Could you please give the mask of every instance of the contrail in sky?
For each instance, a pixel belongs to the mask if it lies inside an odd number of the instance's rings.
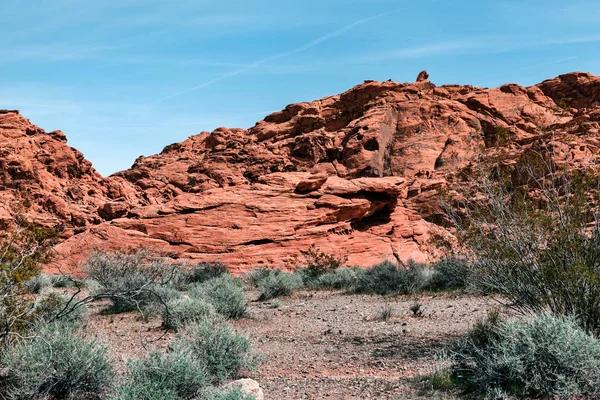
[[[532,69],[543,66],[554,64],[570,60],[578,58],[577,56],[573,56],[565,58],[564,58],[539,64],[531,66],[522,69],[525,70]]]
[[[362,19],[355,22],[307,43],[300,47],[277,54],[265,58],[248,65],[241,69],[224,74],[213,79],[189,88],[171,94],[158,99],[153,102],[154,103],[158,102],[200,89],[231,77],[239,75],[256,68],[268,62],[302,52],[311,48],[323,42],[339,36],[356,27],[375,19],[394,13],[395,11],[391,11]]]

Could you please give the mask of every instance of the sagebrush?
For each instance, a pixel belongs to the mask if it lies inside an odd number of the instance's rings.
[[[206,301],[214,307],[215,311],[229,319],[238,319],[243,317],[247,314],[246,310],[247,304],[244,292],[241,286],[240,281],[228,275],[221,275],[199,284],[190,287],[189,293],[190,297],[200,299]]]
[[[546,315],[538,315],[528,321],[504,322],[496,314],[492,319],[478,323],[470,334],[453,348],[453,372],[455,380],[469,389],[492,398],[499,393],[503,393],[520,398],[526,397],[543,398],[555,396],[565,399],[581,395],[597,395],[600,388],[600,342],[580,328],[576,321],[563,317],[554,317]]]
[[[56,399],[81,398],[98,398],[112,387],[114,372],[107,355],[107,348],[97,342],[84,338],[69,325],[56,323],[39,327],[37,334],[30,339],[21,340],[6,347],[0,355],[0,368],[6,368],[7,374],[0,378],[0,398],[10,400],[23,400],[49,398]]]

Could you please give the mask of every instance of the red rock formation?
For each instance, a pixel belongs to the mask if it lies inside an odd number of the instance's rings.
[[[416,82],[421,82],[428,81],[429,75],[426,70],[424,70],[420,72],[417,77]]]
[[[105,197],[106,191],[101,183],[102,178],[80,152],[66,145],[66,136],[59,131],[47,133],[21,116],[18,111],[0,110],[0,218],[7,222],[13,219],[16,212],[20,212],[29,218],[45,225],[56,226],[65,230],[65,235],[71,235],[74,231],[83,230],[88,225],[102,222],[96,211]]]
[[[56,247],[68,265],[94,247],[150,246],[188,259],[221,260],[241,271],[260,264],[278,266],[292,262],[299,252],[313,243],[328,252],[347,255],[351,264],[369,265],[381,260],[431,259],[437,252],[429,240],[433,234],[451,236],[441,225],[445,217],[439,203],[440,193],[465,184],[464,173],[486,157],[502,154],[503,165],[510,170],[532,146],[552,145],[555,161],[577,166],[598,158],[600,142],[600,78],[590,74],[572,73],[527,88],[512,84],[492,89],[452,85],[437,87],[426,80],[410,84],[368,81],[344,93],[311,102],[290,105],[247,130],[219,128],[166,147],[159,155],[137,158],[132,168],[102,180],[80,154],[66,146],[60,133],[46,134],[15,113],[0,114],[0,152],[21,155],[18,161],[6,161],[0,166],[7,182],[0,193],[11,205],[22,199],[34,201],[33,216],[44,223],[63,225],[77,233]],[[11,218],[11,206],[0,208],[0,218]],[[18,152],[9,145],[12,135],[19,138]],[[53,150],[39,153],[40,140]]]

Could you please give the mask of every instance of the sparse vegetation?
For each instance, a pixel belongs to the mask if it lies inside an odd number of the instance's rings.
[[[113,369],[107,357],[107,349],[96,342],[85,339],[70,326],[62,324],[52,324],[41,327],[35,336],[12,343],[0,353],[0,368],[6,368],[7,373],[0,380],[0,398],[11,400],[19,400],[49,398],[58,399],[79,398],[97,398],[111,388],[113,376]]]
[[[430,282],[427,286],[434,290],[444,290],[463,289],[469,286],[472,275],[472,269],[471,264],[466,258],[452,257],[444,258],[432,264],[432,272]]]
[[[476,325],[472,332],[456,346],[453,352],[453,379],[469,389],[492,398],[500,394],[522,397],[545,398],[555,396],[562,398],[570,398],[577,395],[596,395],[600,387],[600,342],[580,328],[575,321],[564,317],[536,316],[525,322],[505,322],[495,316]]]
[[[558,170],[541,150],[537,151],[532,150],[524,155],[515,172],[509,177],[504,177],[500,173],[483,175],[476,184],[476,190],[484,200],[474,201],[455,206],[463,210],[461,214],[452,213],[461,237],[470,247],[476,259],[472,277],[484,291],[499,293],[510,307],[525,314],[549,312],[556,316],[568,316],[576,319],[586,331],[596,333],[600,331],[600,258],[600,213],[597,194],[590,195],[590,191],[598,193],[599,184],[596,171],[583,172]],[[474,198],[473,194],[465,194],[464,198]]]
[[[42,228],[35,224],[30,223],[22,219],[16,219],[17,226],[13,229],[0,234],[0,347],[27,332],[24,332],[31,327],[31,323],[36,320],[35,298],[28,295],[29,290],[25,283],[33,279],[38,279],[42,264],[47,263],[51,258],[51,247],[57,237],[57,233],[53,230]],[[31,285],[36,291],[39,286],[39,281]]]
[[[337,257],[321,250],[313,244],[306,250],[300,252],[305,260],[305,269],[307,276],[314,279],[324,274],[343,267],[347,261],[347,257]]]
[[[410,311],[411,311],[414,317],[422,317],[423,315],[424,310],[422,305],[419,301],[415,301],[410,307]]]
[[[226,323],[217,319],[207,318],[190,324],[187,329],[178,336],[173,346],[175,353],[190,354],[194,362],[202,366],[211,383],[221,383],[228,379],[235,379],[245,370],[252,370],[256,368],[257,359],[249,354],[250,345],[247,339],[234,333]]]
[[[359,276],[359,279],[355,287],[356,293],[368,293],[384,295],[393,294],[409,294],[418,292],[427,287],[430,276],[430,271],[425,265],[410,261],[407,266],[399,266],[393,263],[386,261],[375,266]]]
[[[129,253],[121,252],[110,253],[100,252],[93,252],[84,265],[85,272],[99,284],[93,295],[97,298],[109,298],[113,304],[108,311],[116,313],[137,310],[141,312],[145,309],[159,306],[164,307],[167,301],[177,295],[175,289],[169,288],[168,284],[175,274],[177,267],[169,264],[156,257],[152,257],[144,250],[137,250]]]
[[[240,286],[240,281],[228,275],[221,275],[199,284],[192,286],[189,291],[190,297],[203,300],[212,305],[217,312],[228,319],[237,319],[246,316],[246,301],[243,289]]]
[[[249,284],[254,287],[258,287],[259,282],[261,281],[271,274],[272,270],[273,269],[265,268],[255,268],[246,275],[246,279],[248,283]]]
[[[199,263],[194,265],[187,270],[184,270],[184,275],[188,284],[201,283],[228,273],[228,270],[226,265],[222,263],[218,262],[212,263]]]
[[[188,324],[194,322],[199,321],[209,316],[215,312],[214,308],[209,302],[202,298],[179,298],[168,303],[167,306],[163,310],[162,318],[163,320],[163,327],[169,329],[179,330]]]
[[[51,285],[51,279],[47,275],[43,274],[39,274],[24,282],[24,285],[28,292],[32,294],[40,294],[43,290],[45,288]]]
[[[240,389],[216,389],[212,388],[202,393],[202,399],[209,400],[255,400],[253,396],[247,395],[243,393]]]
[[[146,358],[128,362],[127,373],[123,382],[117,389],[116,400],[136,400],[140,399],[147,400],[187,400],[196,397],[202,389],[208,386],[210,382],[203,364],[196,361],[189,351],[177,351],[172,353],[162,354],[152,351]]]
[[[171,351],[164,354],[152,352],[146,358],[128,362],[128,371],[123,381],[116,391],[116,400],[150,399],[171,399],[184,400],[196,398],[246,399],[237,391],[216,390],[210,385],[221,384],[226,380],[236,378],[245,370],[256,369],[257,359],[249,354],[249,343],[247,339],[234,333],[225,321],[206,317],[189,323],[175,339]]]
[[[303,286],[303,282],[302,277],[297,274],[293,274],[281,271],[282,270],[272,270],[267,273],[261,273],[260,278],[255,278],[255,283],[258,290],[260,291],[259,300],[263,301],[283,296],[288,296]]]
[[[358,267],[342,267],[332,271],[328,272],[320,276],[317,282],[317,287],[326,288],[348,290],[350,291],[354,289],[361,278],[364,273],[365,275],[365,269]]]
[[[69,299],[55,292],[48,293],[48,295],[37,300],[35,304],[35,313],[36,317],[31,326],[41,326],[58,321],[64,324],[72,324],[76,325],[82,322],[87,316],[85,303],[75,308],[69,308],[68,304]]]
[[[385,304],[378,312],[376,316],[375,315],[375,320],[380,321],[386,321],[390,320],[393,316],[394,314],[393,309],[390,304]]]
[[[72,278],[66,275],[62,274],[57,274],[59,275],[54,275],[50,276],[51,285],[55,288],[64,288],[74,286],[77,282]]]
[[[247,281],[261,292],[259,300],[267,300],[275,297],[286,296],[301,288],[322,289],[342,289],[349,292],[386,295],[391,294],[413,294],[428,290],[454,290],[467,288],[472,272],[471,264],[466,259],[453,257],[442,259],[430,265],[421,264],[410,261],[405,265],[399,265],[386,261],[368,269],[357,267],[342,267],[331,270],[315,277],[306,268],[297,270],[294,274],[287,273],[283,271],[263,268],[254,270],[247,276]]]

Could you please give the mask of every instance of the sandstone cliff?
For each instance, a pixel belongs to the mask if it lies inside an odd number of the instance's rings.
[[[312,243],[329,252],[347,255],[351,264],[370,265],[381,260],[432,259],[436,254],[431,235],[452,236],[443,226],[444,213],[439,204],[440,193],[469,183],[464,174],[479,161],[501,153],[504,167],[511,169],[534,146],[552,147],[555,160],[577,166],[597,160],[600,148],[600,77],[585,73],[570,73],[527,88],[512,84],[490,89],[454,85],[436,86],[424,78],[414,84],[367,81],[344,93],[311,102],[294,104],[267,117],[248,130],[223,128],[195,135],[183,142],[167,146],[160,154],[138,158],[132,167],[107,178],[100,177],[78,151],[68,147],[61,131],[46,133],[13,111],[0,111],[0,219],[11,221],[19,204],[30,219],[62,228],[64,241],[56,247],[66,268],[76,268],[74,262],[94,247],[109,248],[144,245],[187,259],[224,261],[239,271],[258,265],[284,266]]]

